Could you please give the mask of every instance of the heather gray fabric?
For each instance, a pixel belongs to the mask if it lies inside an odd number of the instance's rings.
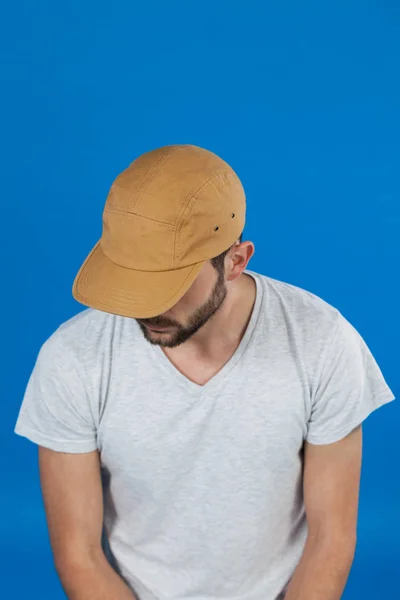
[[[15,431],[35,443],[57,451],[80,453],[98,449],[101,454],[105,510],[104,525],[111,553],[110,559],[140,600],[281,600],[304,548],[307,530],[302,493],[302,451],[304,439],[314,444],[328,444],[344,437],[374,410],[395,399],[364,340],[338,310],[308,291],[248,270],[257,283],[256,302],[248,328],[235,354],[219,373],[203,387],[188,380],[170,362],[160,348],[146,343],[135,320],[87,309],[62,324],[42,345],[26,390]]]

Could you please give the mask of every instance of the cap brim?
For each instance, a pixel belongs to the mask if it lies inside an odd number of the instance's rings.
[[[107,258],[103,252],[99,241],[94,247],[81,267],[74,281],[72,291],[73,297],[80,303],[89,307],[113,314],[133,318],[149,318],[160,315],[168,310],[178,302],[190,287],[203,267],[206,261],[175,270],[160,272],[147,272],[134,270],[117,265]]]

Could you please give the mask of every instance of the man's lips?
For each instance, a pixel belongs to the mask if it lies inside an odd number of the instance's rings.
[[[153,331],[165,331],[169,329],[169,327],[165,327],[155,326],[146,325],[144,326]]]

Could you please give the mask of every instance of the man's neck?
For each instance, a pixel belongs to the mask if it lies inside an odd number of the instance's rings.
[[[256,284],[253,278],[243,272],[240,277],[228,287],[228,293],[222,306],[204,326],[186,342],[177,348],[173,349],[173,353],[179,352],[188,353],[197,357],[217,358],[223,352],[235,349],[239,344],[247,328],[253,310],[256,297]],[[166,349],[168,353],[171,349]]]

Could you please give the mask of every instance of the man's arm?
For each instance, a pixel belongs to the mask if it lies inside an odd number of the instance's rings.
[[[102,550],[101,540],[103,520],[103,503],[101,483],[99,455],[97,451],[79,454],[56,452],[46,448],[39,446],[39,463],[41,484],[51,545],[56,569],[66,594],[70,600],[134,600],[135,597],[123,580],[110,565]]]
[[[340,441],[326,445],[313,445],[305,442],[304,455],[304,499],[308,525],[308,536],[302,556],[290,582],[286,595],[284,600],[340,600],[345,587],[352,564],[356,545],[358,507],[362,452],[362,429],[361,425],[350,434]]]

